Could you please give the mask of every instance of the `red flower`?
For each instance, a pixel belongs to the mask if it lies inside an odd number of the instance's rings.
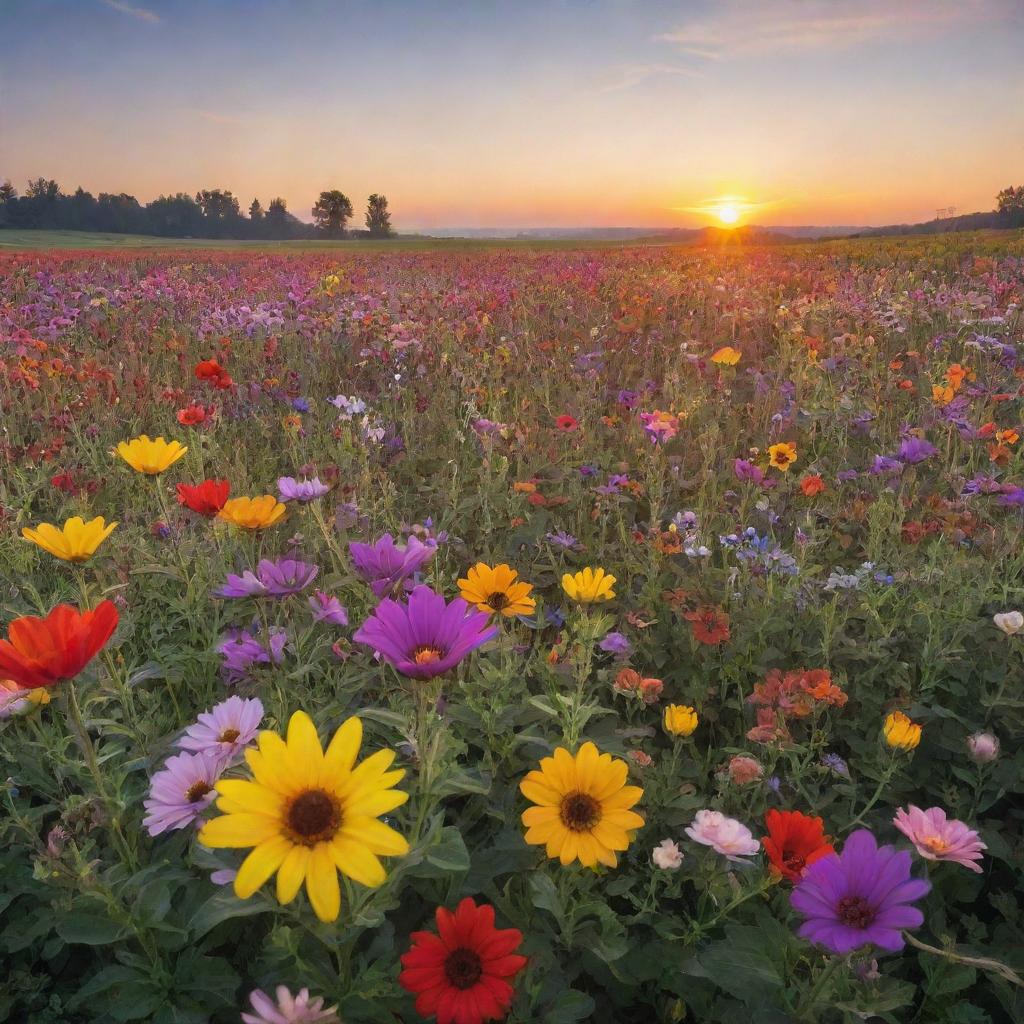
[[[565,432],[570,432],[578,428],[578,421],[573,417],[569,415],[561,415],[556,420],[556,425],[558,429]]]
[[[717,645],[728,641],[730,637],[729,624],[729,616],[719,609],[705,605],[693,611],[684,613],[683,618],[691,622],[694,637],[698,642],[710,645]]]
[[[205,381],[217,388],[223,390],[231,387],[233,382],[231,377],[221,366],[217,360],[210,359],[199,362],[196,366],[194,372],[197,379]]]
[[[177,419],[180,424],[187,426],[195,426],[203,424],[214,417],[215,411],[212,406],[209,410],[198,404],[192,404],[177,412]]]
[[[76,493],[78,489],[71,472],[62,472],[51,477],[50,484],[60,490],[70,494]]]
[[[208,518],[212,518],[217,515],[227,501],[230,491],[230,483],[225,480],[205,480],[197,485],[178,483],[177,488],[178,502],[199,514]]]
[[[765,819],[769,834],[761,839],[773,869],[790,881],[795,882],[801,878],[806,867],[825,856],[836,853],[824,834],[824,824],[822,818],[809,816],[797,811],[780,811],[773,809],[766,813]]]
[[[423,1018],[436,1014],[438,1024],[472,1024],[499,1019],[505,1015],[513,998],[513,990],[509,980],[526,965],[526,957],[512,954],[522,941],[521,932],[515,929],[495,929],[494,924],[494,907],[485,904],[477,906],[472,898],[465,898],[454,913],[440,907],[436,911],[438,934],[424,931],[412,933],[412,948],[401,956],[403,968],[398,980],[402,987],[416,995],[416,1010]]]
[[[821,493],[826,489],[824,481],[820,475],[814,474],[803,477],[800,481],[800,488],[805,497],[812,497]]]
[[[8,639],[0,641],[0,677],[13,679],[21,688],[32,689],[46,686],[75,677],[104,646],[116,628],[119,618],[116,606],[106,599],[94,609],[83,612],[69,605],[59,604],[44,618],[26,616],[13,620],[8,627]]]

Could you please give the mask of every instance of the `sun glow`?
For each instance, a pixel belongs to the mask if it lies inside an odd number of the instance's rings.
[[[740,216],[740,212],[736,205],[729,203],[724,203],[717,208],[717,217],[723,224],[730,225],[736,224]]]

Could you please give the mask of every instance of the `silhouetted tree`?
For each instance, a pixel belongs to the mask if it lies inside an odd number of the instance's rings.
[[[371,238],[388,238],[393,236],[394,232],[391,225],[387,197],[376,193],[369,196],[365,220]]]
[[[196,203],[201,207],[206,224],[206,229],[212,238],[230,237],[241,228],[241,215],[238,201],[228,189],[201,190],[196,196]]]
[[[1024,186],[1015,187],[1011,186],[1000,191],[997,196],[997,212],[1012,226],[1024,226]]]
[[[11,214],[17,197],[17,189],[8,181],[0,185],[0,228],[7,227],[10,223]]]
[[[146,216],[146,232],[163,237],[193,237],[202,235],[204,228],[203,214],[200,207],[190,195],[183,193],[178,193],[174,195],[162,196],[147,205],[145,212]]]
[[[330,237],[344,237],[346,224],[353,213],[353,208],[351,202],[345,194],[338,190],[322,191],[313,209],[313,217],[318,229]]]
[[[97,230],[96,225],[96,213],[97,203],[95,197],[89,192],[79,186],[74,193],[66,200],[66,216],[62,218],[64,222],[61,226],[72,230],[89,231]]]
[[[284,238],[288,236],[290,227],[290,221],[294,219],[287,213],[286,200],[280,197],[275,197],[270,201],[265,218],[265,237],[274,238]]]

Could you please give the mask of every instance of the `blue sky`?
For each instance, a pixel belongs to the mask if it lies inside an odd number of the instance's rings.
[[[683,225],[708,222],[726,195],[734,197],[747,221],[763,223],[878,223],[930,217],[936,207],[990,209],[995,190],[1024,179],[1024,5],[1017,0],[846,2],[787,0],[655,3],[603,0],[497,3],[174,0],[4,0],[0,7],[0,178],[56,177],[65,188],[132,192],[144,201],[164,192],[226,186],[247,202],[281,195],[303,217],[322,188],[341,187],[359,207],[371,190],[387,193],[398,226]]]

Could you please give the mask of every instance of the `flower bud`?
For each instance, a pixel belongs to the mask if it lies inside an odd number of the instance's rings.
[[[1000,741],[993,733],[979,732],[968,737],[967,744],[971,758],[978,763],[988,763],[994,761],[998,758],[1000,750]]]

